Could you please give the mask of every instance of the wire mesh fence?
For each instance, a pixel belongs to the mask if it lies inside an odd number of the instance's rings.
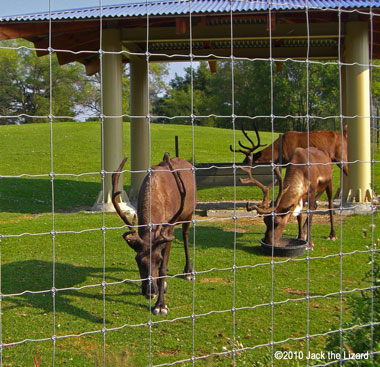
[[[34,42],[34,46],[1,46],[0,52],[30,50],[49,59],[48,92],[49,113],[42,115],[4,113],[0,118],[9,121],[26,118],[34,122],[49,121],[41,127],[21,132],[18,144],[11,147],[6,143],[11,130],[3,129],[3,156],[13,158],[10,166],[5,160],[1,166],[0,177],[4,193],[0,195],[5,208],[1,217],[1,365],[52,365],[99,366],[246,365],[255,366],[299,364],[324,366],[360,360],[363,365],[376,365],[379,351],[378,280],[378,217],[375,190],[379,169],[378,155],[374,143],[367,160],[347,158],[342,154],[334,161],[324,163],[311,161],[312,150],[306,150],[307,163],[276,162],[274,143],[267,167],[275,184],[274,168],[306,167],[308,180],[312,179],[313,166],[333,167],[337,163],[352,168],[361,163],[371,167],[369,194],[365,193],[367,216],[346,216],[356,208],[362,208],[361,202],[346,206],[344,198],[333,208],[324,209],[324,215],[334,210],[338,241],[324,241],[325,221],[314,219],[317,241],[314,251],[308,248],[303,256],[283,259],[274,256],[275,246],[270,255],[262,255],[259,242],[266,230],[275,230],[275,219],[296,211],[294,204],[278,214],[275,210],[278,189],[271,191],[271,209],[266,215],[239,210],[239,202],[253,200],[249,191],[239,191],[237,173],[239,168],[252,169],[249,161],[243,161],[239,145],[241,120],[250,126],[263,121],[269,129],[272,143],[277,139],[279,121],[303,121],[308,148],[311,144],[312,132],[320,121],[332,120],[342,133],[346,122],[355,134],[354,125],[378,120],[373,108],[368,110],[370,114],[348,113],[346,75],[350,66],[368,70],[371,103],[378,103],[374,84],[380,65],[375,63],[379,16],[377,1],[364,1],[356,6],[342,0],[328,5],[312,1],[293,2],[265,1],[148,1],[120,6],[105,6],[101,0],[88,9],[57,12],[55,1],[49,0],[49,11],[44,14],[8,18],[1,22],[27,22],[27,28],[44,21],[48,29],[48,39],[35,34],[24,37]],[[172,110],[170,115],[154,114],[151,107],[152,96],[148,91],[143,98],[147,114],[132,114],[131,110],[106,114],[105,59],[108,55],[138,61],[146,68],[146,90],[150,91],[151,68],[155,61],[188,61],[189,84],[188,115]],[[105,131],[113,120],[122,125],[122,119],[147,125],[147,168],[140,170],[120,168],[126,179],[137,173],[147,174],[145,190],[137,207],[138,223],[130,219],[122,226],[119,217],[103,209],[100,214],[67,210],[66,202],[75,207],[86,189],[91,195],[101,187],[101,202],[108,202],[106,182],[114,172],[106,169]],[[228,129],[221,139],[228,139],[234,184],[229,190],[233,206],[215,216],[199,216],[196,199],[192,199],[190,219],[171,220],[177,216],[168,209],[175,201],[181,208],[181,185],[196,197],[196,179],[198,171],[225,168],[217,165],[202,168],[197,165],[212,144],[211,130],[202,130],[200,121],[211,118],[225,119]],[[82,117],[98,119],[95,142],[87,129],[75,125],[71,132],[57,123],[74,116],[56,115],[54,59],[57,54],[62,63],[80,59],[89,71],[98,71],[98,114],[86,111]],[[229,87],[226,108],[199,115],[195,73],[199,61],[216,61],[227,64]],[[241,114],[238,69],[240,62],[267,64],[268,100],[264,114]],[[306,109],[298,114],[288,113],[278,114],[276,104],[288,95],[277,95],[276,68],[286,62],[304,66],[305,80],[302,93]],[[323,69],[333,65],[338,71],[337,114],[322,115],[312,108],[313,65]],[[175,130],[185,129],[187,138],[186,154],[191,167],[155,167],[168,145],[162,138],[172,125],[186,120],[187,126],[175,125]],[[98,42],[66,48],[57,46],[56,38],[66,37],[55,30],[63,21],[95,21]],[[347,22],[360,20],[368,25],[369,63],[346,60]],[[157,269],[170,254],[169,239],[175,223],[190,230],[191,271],[181,270],[183,264],[182,243],[179,239],[173,241],[168,273],[158,273]],[[133,42],[127,36],[119,50],[106,50],[103,43],[105,29],[124,27],[129,18],[135,22],[129,32],[141,31]],[[155,199],[165,190],[155,186],[162,169],[177,182],[166,202]],[[227,28],[229,35],[201,37],[199,29],[211,24]],[[242,37],[240,24],[263,25],[266,35]],[[168,283],[167,302],[157,306],[152,290],[155,283],[162,287]],[[304,36],[279,33],[284,24],[302,24]],[[137,233],[148,245],[143,256],[128,242]],[[311,215],[319,210],[311,205],[302,211],[308,219],[307,229],[311,232]],[[361,295],[368,318],[362,318],[354,305]],[[364,341],[365,350],[352,349],[351,335]],[[347,177],[341,173],[339,186],[342,198],[346,191]],[[128,139],[124,131],[123,150],[129,153],[134,134]],[[325,34],[322,29],[334,21],[338,34]],[[13,188],[19,199],[7,204],[4,198]],[[314,202],[312,190],[307,186],[303,196],[305,202]],[[278,49],[293,46],[294,56],[282,55]],[[148,283],[147,300],[141,296],[140,282]],[[336,50],[322,57],[316,50],[325,48]],[[162,35],[152,32],[163,18]],[[343,134],[337,134],[341,148],[347,145]],[[35,150],[25,162],[19,162],[31,153],[22,152],[26,147]],[[187,186],[182,181],[188,172],[193,182]],[[149,268],[148,275],[141,272],[143,260]],[[296,229],[293,223],[288,235],[296,237]],[[119,236],[124,231],[130,232],[124,237],[130,247]],[[97,163],[85,163],[97,154]],[[125,7],[131,14],[117,15]],[[268,218],[273,218],[271,225],[264,226]],[[198,197],[202,195],[203,187],[198,187]],[[267,52],[252,53],[250,48]],[[175,27],[166,23],[170,17]],[[77,165],[72,159],[86,162]],[[66,150],[80,152],[74,156]]]

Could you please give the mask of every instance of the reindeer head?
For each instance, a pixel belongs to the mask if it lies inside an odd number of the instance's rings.
[[[126,161],[127,157],[122,161],[118,169],[112,176],[112,184],[113,190],[112,197],[112,201],[116,211],[130,230],[123,234],[123,237],[127,243],[136,253],[135,259],[138,266],[142,283],[141,287],[143,296],[144,295],[148,298],[158,295],[157,279],[159,276],[159,271],[163,258],[162,253],[168,243],[174,240],[173,231],[174,227],[173,225],[182,211],[184,206],[184,201],[186,193],[182,179],[178,172],[175,172],[170,162],[169,156],[166,152],[164,158],[174,176],[181,195],[181,201],[180,208],[170,221],[164,224],[152,225],[145,223],[140,226],[139,231],[136,231],[135,223],[137,218],[135,214],[131,223],[121,209],[118,202],[118,197],[121,191],[116,191],[118,184],[120,175]],[[159,208],[160,211],[165,208]]]
[[[174,241],[174,236],[163,234],[162,228],[156,228],[151,231],[145,229],[145,236],[140,237],[137,233],[134,235],[128,237],[128,232],[123,235],[124,238],[130,247],[135,250],[136,254],[135,259],[139,270],[141,282],[141,290],[143,295],[148,298],[155,298],[158,292],[157,280],[159,276],[159,272],[163,259],[162,252],[168,242]],[[153,239],[149,239],[152,235]]]
[[[251,143],[252,147],[248,147],[242,144],[239,139],[238,143],[241,148],[245,149],[247,150],[237,149],[239,150],[234,150],[230,144],[230,148],[231,152],[238,152],[242,153],[246,156],[244,160],[243,159],[243,164],[248,164],[251,159],[251,164],[252,166],[252,161],[254,162],[255,161],[261,156],[261,152],[252,153],[256,150],[261,147],[263,147],[267,144],[261,145],[260,142],[260,137],[256,125],[254,125],[254,128],[256,135],[258,143],[255,145],[248,135],[244,129],[242,127],[242,131],[247,140]]]
[[[168,242],[174,241],[174,236],[169,233],[170,229],[169,227],[163,228],[163,226],[154,226],[150,229],[148,225],[145,226],[140,229],[141,235],[134,229],[136,218],[136,214],[133,219],[132,223],[126,223],[131,230],[123,234],[123,237],[127,243],[136,253],[135,259],[140,273],[140,279],[142,279],[141,288],[142,294],[148,298],[154,298],[158,293],[157,279],[159,276],[159,270],[163,259],[162,252]]]
[[[264,242],[273,246],[275,246],[280,239],[287,223],[289,219],[290,215],[289,213],[276,213],[274,210],[273,212],[264,216],[264,222],[266,226],[266,230],[264,238]]]
[[[264,194],[264,198],[262,203],[258,206],[257,205],[251,206],[247,202],[247,211],[256,210],[258,214],[263,215],[264,217],[264,222],[266,226],[266,229],[264,241],[265,243],[274,245],[280,239],[289,217],[289,215],[287,214],[278,213],[277,210],[279,207],[282,198],[288,189],[283,190],[283,182],[282,178],[281,173],[278,167],[275,167],[274,171],[276,175],[277,180],[279,184],[279,192],[276,199],[274,205],[273,202],[269,203],[268,197],[269,191],[269,186],[265,186],[260,183],[262,189]],[[258,183],[252,176],[252,175],[249,169],[248,174],[249,178],[247,179],[248,181]]]

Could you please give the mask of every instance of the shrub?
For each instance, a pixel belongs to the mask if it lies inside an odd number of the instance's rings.
[[[341,352],[340,337],[340,333],[335,333],[329,336],[326,345],[326,350],[336,353],[346,353],[346,357],[351,353],[363,353],[380,350],[380,325],[373,325],[371,328],[371,322],[377,324],[380,320],[380,253],[375,244],[373,255],[370,255],[369,262],[372,267],[371,271],[367,272],[363,280],[371,281],[372,289],[361,291],[360,295],[353,295],[348,298],[348,306],[352,313],[352,320],[343,324],[343,328],[349,328],[357,325],[358,327],[348,331],[344,331],[342,336],[343,348]],[[345,366],[374,366],[380,359],[378,354],[372,358],[360,360],[349,360],[345,362]],[[336,330],[340,328],[334,324],[333,329]]]

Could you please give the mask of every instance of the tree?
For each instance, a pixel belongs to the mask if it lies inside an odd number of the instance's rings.
[[[321,63],[310,63],[308,70],[305,62],[288,61],[283,62],[282,71],[277,72],[275,63],[271,72],[271,64],[266,60],[256,60],[242,61],[238,60],[233,63],[229,61],[219,61],[217,65],[217,73],[211,73],[206,62],[202,62],[194,69],[187,68],[184,77],[175,76],[170,82],[167,91],[163,97],[156,100],[153,109],[155,114],[163,116],[188,116],[192,113],[203,117],[196,119],[197,123],[205,125],[232,128],[232,114],[236,115],[236,127],[244,126],[250,129],[254,123],[261,130],[272,130],[271,114],[275,115],[274,122],[276,131],[298,130],[306,132],[308,122],[311,130],[318,129],[334,129],[339,126],[339,119],[329,116],[339,116],[339,70],[337,64]],[[307,115],[317,117],[308,119]],[[177,118],[169,121],[178,122]]]
[[[52,54],[51,61],[48,56],[37,58],[29,42],[23,40],[3,41],[2,46],[10,47],[1,49],[0,54],[0,62],[2,66],[0,73],[0,111],[3,116],[15,116],[1,119],[0,124],[11,124],[47,121],[50,113],[54,116],[60,116],[64,119],[73,119],[87,107],[94,94],[94,87],[93,80],[86,77],[83,66],[77,63],[61,66],[58,63],[56,55]]]
[[[157,103],[157,99],[165,92],[166,88],[165,78],[168,74],[168,63],[151,63],[149,66],[149,97],[150,105]],[[122,110],[124,115],[130,115],[130,71],[129,64],[123,65],[122,78]],[[93,84],[94,88],[92,92],[91,98],[89,98],[86,107],[89,111],[91,111],[96,115],[100,115],[101,111],[100,96],[100,84],[101,82],[100,73],[97,73],[93,78]],[[98,117],[93,117],[87,120],[96,120]],[[129,117],[124,117],[124,121],[129,121]]]
[[[173,117],[178,116],[188,116],[188,118],[174,119],[173,122],[178,124],[189,123],[191,114],[203,117],[198,118],[196,123],[202,125],[213,126],[213,117],[209,117],[216,109],[215,104],[210,102],[211,89],[210,91],[211,79],[210,73],[207,69],[206,63],[200,63],[199,67],[195,69],[189,68],[185,69],[185,74],[182,78],[176,74],[174,78],[170,82],[165,94],[161,98],[157,98],[152,105],[153,113],[158,116]],[[159,120],[160,122],[167,121],[162,117]]]
[[[51,58],[51,63],[49,56],[37,57],[32,44],[24,40],[2,41],[3,47],[0,51],[0,62],[2,66],[0,70],[0,112],[2,116],[10,116],[0,119],[0,124],[12,124],[48,121],[50,113],[54,116],[59,116],[61,121],[67,119],[71,120],[83,114],[92,115],[96,118],[100,113],[100,73],[90,77],[86,76],[84,66],[78,63],[72,63],[60,66],[54,53]],[[150,102],[154,103],[165,90],[166,86],[164,78],[168,73],[168,64],[160,63],[150,63],[149,68]],[[129,98],[130,94],[129,85],[129,68],[127,64],[124,68],[122,82],[123,86],[122,97],[124,114],[130,114]]]

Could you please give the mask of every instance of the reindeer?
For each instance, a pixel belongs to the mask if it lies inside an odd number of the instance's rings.
[[[334,131],[318,131],[304,132],[290,131],[283,134],[282,139],[282,164],[288,164],[293,156],[294,152],[297,147],[306,148],[311,147],[315,147],[325,152],[329,157],[331,161],[336,162],[339,168],[341,168],[341,161],[348,162],[347,143],[347,124],[343,131],[343,147],[342,144],[342,134]],[[266,146],[261,144],[259,133],[255,124],[254,128],[257,139],[256,146],[243,127],[242,129],[243,134],[247,139],[251,143],[252,147],[245,146],[239,140],[239,144],[242,149],[234,150],[230,144],[231,152],[238,152],[242,153],[246,156],[242,164],[247,165],[270,163],[279,163],[280,157],[280,138],[276,139],[273,144],[258,152],[254,153],[258,148]],[[269,186],[265,186],[258,180],[251,181],[261,188],[264,192],[263,205],[267,206],[269,202],[269,190],[273,183]],[[343,171],[346,176],[348,173],[348,166],[345,162],[343,165]],[[243,183],[249,181],[241,180]]]
[[[343,140],[340,132],[322,130],[318,131],[304,132],[290,131],[283,134],[282,139],[282,163],[285,164],[289,163],[296,148],[299,147],[303,148],[314,147],[326,152],[330,159],[334,162],[341,168],[341,161],[348,162],[347,143],[347,126],[345,126],[343,132]],[[276,139],[273,144],[258,152],[254,153],[259,147],[266,146],[260,144],[260,135],[255,125],[254,127],[258,143],[256,145],[248,135],[246,131],[242,127],[242,132],[249,142],[251,143],[252,147],[248,147],[239,142],[240,147],[244,149],[234,150],[230,144],[230,151],[243,153],[246,157],[242,163],[246,164],[252,154],[252,163],[256,164],[269,163],[279,163],[280,155],[280,138]],[[346,175],[348,174],[348,168],[347,163],[343,163],[343,170]]]
[[[169,154],[165,153],[163,161],[157,165],[151,167],[151,174],[146,176],[139,191],[137,207],[138,225],[138,232],[135,228],[136,214],[131,223],[120,208],[118,201],[119,191],[115,191],[118,185],[119,177],[127,158],[122,161],[118,169],[112,176],[113,191],[112,200],[116,211],[130,230],[123,234],[123,238],[136,253],[135,259],[137,263],[142,281],[141,288],[143,296],[155,298],[158,294],[158,298],[153,309],[153,314],[168,314],[168,308],[163,297],[167,287],[165,279],[167,272],[171,243],[175,238],[173,234],[175,225],[181,221],[186,261],[184,272],[187,279],[192,279],[192,268],[190,264],[188,245],[188,233],[196,202],[196,187],[192,172],[192,164],[180,158],[169,159]]]
[[[279,168],[275,166],[275,172],[279,185],[279,192],[273,207],[262,204],[258,206],[251,206],[247,202],[247,210],[250,211],[255,209],[259,214],[264,215],[264,220],[266,227],[264,242],[275,246],[278,241],[281,237],[285,227],[292,213],[297,216],[298,226],[298,238],[307,239],[309,248],[313,248],[311,236],[312,213],[316,206],[316,202],[322,193],[326,191],[328,198],[328,204],[331,230],[328,239],[332,240],[336,240],[336,234],[334,228],[333,220],[332,181],[333,169],[329,155],[325,152],[311,146],[309,149],[300,148],[296,148],[294,153],[286,170],[285,178],[283,182]],[[301,211],[304,203],[307,199],[311,211],[302,228],[302,218]],[[244,168],[248,174],[247,182],[254,182],[256,181],[252,176],[250,168]],[[252,155],[248,162],[252,164]]]

